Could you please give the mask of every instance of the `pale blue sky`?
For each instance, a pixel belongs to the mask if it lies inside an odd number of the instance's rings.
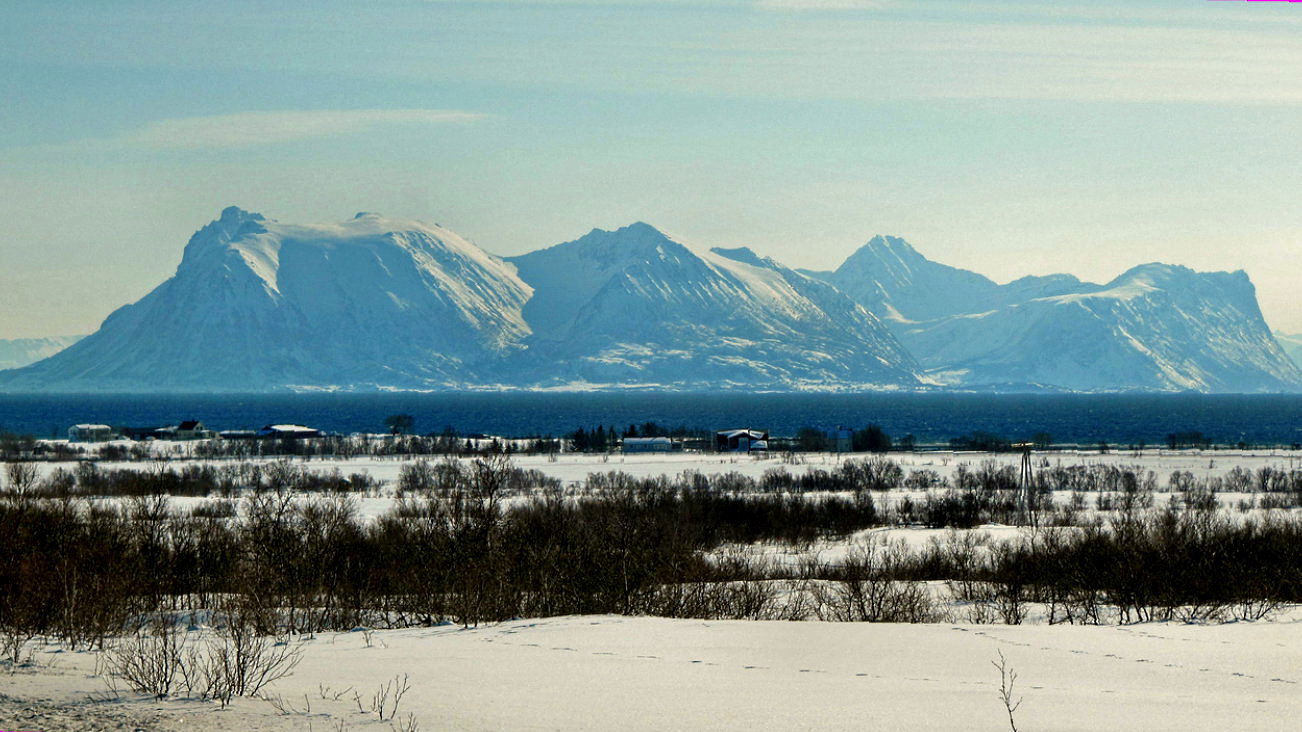
[[[794,266],[831,269],[875,233],[901,234],[932,258],[1001,279],[1063,271],[1102,281],[1137,263],[1159,260],[1206,269],[1245,269],[1254,277],[1271,326],[1302,332],[1297,286],[1302,266],[1302,4],[1157,0],[976,0],[538,0],[447,2],[6,2],[0,23],[0,338],[90,332],[115,307],[138,298],[174,271],[187,236],[232,203],[287,221],[338,220],[363,209],[439,221],[498,254],[512,255],[639,219],[706,245],[748,245]]]

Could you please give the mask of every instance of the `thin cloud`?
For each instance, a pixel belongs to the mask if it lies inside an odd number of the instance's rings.
[[[482,114],[464,111],[423,109],[396,109],[392,110],[300,110],[245,112],[222,115],[166,119],[152,122],[139,129],[100,142],[111,144],[166,149],[232,148],[274,144],[352,134],[383,126],[406,126],[469,123],[484,118]]]
[[[768,10],[797,11],[808,11],[880,10],[894,7],[898,4],[893,0],[758,0],[756,6]]]

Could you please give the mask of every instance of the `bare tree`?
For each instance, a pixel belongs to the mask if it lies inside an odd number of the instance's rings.
[[[8,489],[15,494],[20,496],[25,494],[35,487],[39,479],[39,472],[35,464],[22,462],[7,463],[6,474]]]

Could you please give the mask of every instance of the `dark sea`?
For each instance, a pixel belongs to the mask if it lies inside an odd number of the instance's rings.
[[[1046,432],[1058,443],[1160,444],[1172,432],[1197,431],[1222,444],[1289,445],[1302,442],[1302,395],[1057,395],[913,394],[452,393],[430,394],[387,393],[383,394],[131,395],[0,395],[0,430],[43,437],[64,436],[70,424],[103,423],[118,427],[156,427],[196,418],[212,429],[255,429],[271,423],[295,423],[334,433],[383,432],[386,415],[413,414],[417,432],[439,432],[448,426],[463,434],[483,433],[511,437],[566,434],[580,427],[617,426],[653,421],[663,426],[708,429],[752,427],[787,436],[804,426],[825,428],[879,425],[895,438],[912,433],[920,443],[935,444],[979,430],[1015,440]]]

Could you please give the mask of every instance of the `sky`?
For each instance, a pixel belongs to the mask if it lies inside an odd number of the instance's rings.
[[[1189,0],[372,0],[368,2],[95,2],[7,0],[0,29],[0,339],[92,332],[109,312],[146,294],[174,272],[188,236],[232,204],[289,222],[337,221],[365,210],[441,223],[499,255],[517,254],[641,220],[694,244],[750,247],[794,267],[831,270],[876,233],[903,236],[930,258],[1006,281],[1028,274],[1069,273],[1102,282],[1137,264],[1160,260],[1204,270],[1247,270],[1270,326],[1302,333],[1302,204],[1302,3]]]

